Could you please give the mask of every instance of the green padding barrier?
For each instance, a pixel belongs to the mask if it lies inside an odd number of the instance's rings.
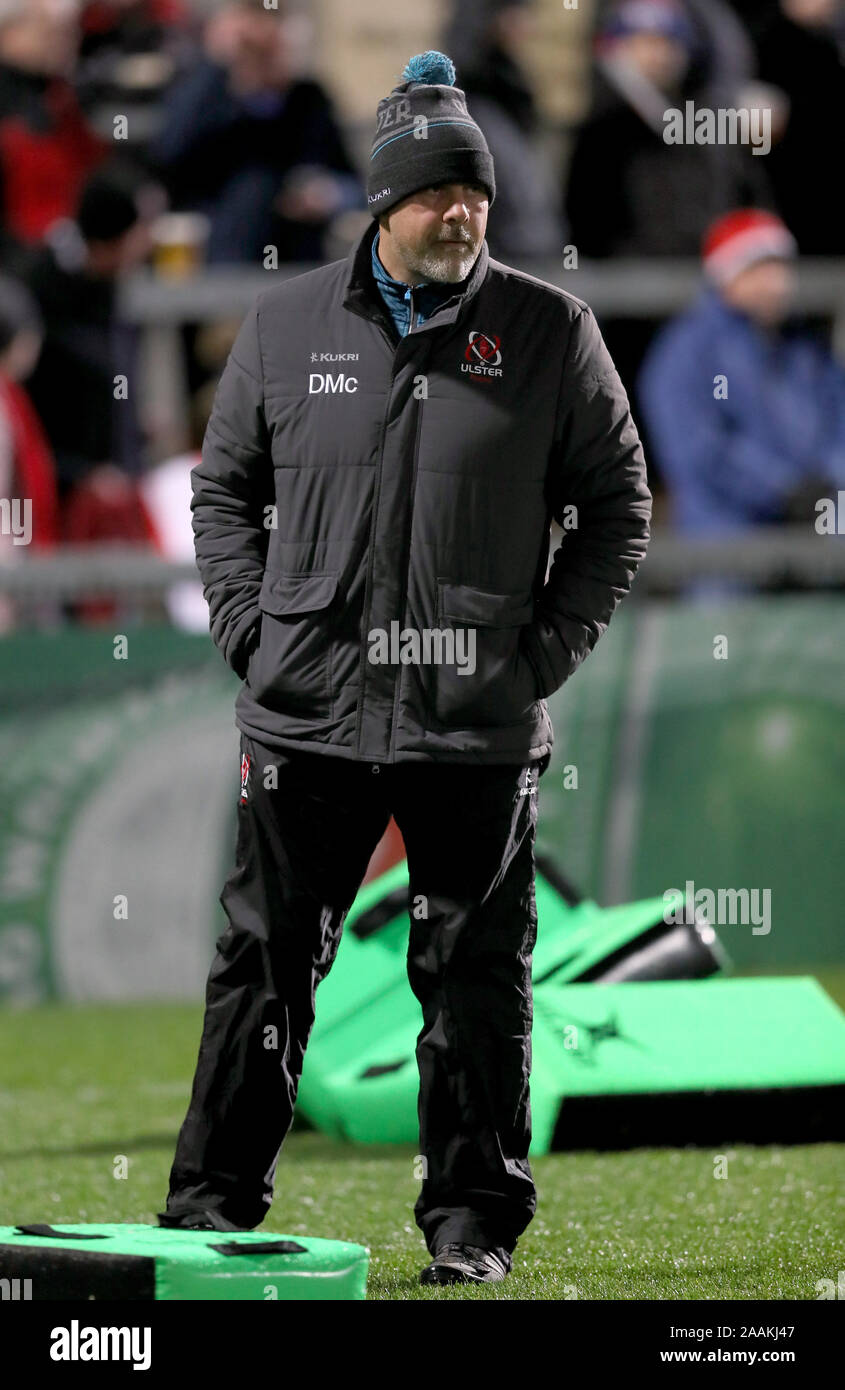
[[[408,936],[407,863],[403,862],[364,888],[350,910],[334,967],[318,990],[316,1019],[307,1051],[297,1100],[297,1112],[323,1132],[365,1143],[415,1142],[418,1134],[416,1041],[422,1022],[421,1010],[407,980],[406,961]],[[663,921],[664,899],[653,899],[607,910],[588,900],[572,905],[538,867],[536,878],[538,933],[533,959],[534,992],[601,973],[602,963],[613,962],[655,931],[667,936],[671,929]],[[559,1113],[561,1090],[559,1079],[545,1088],[538,1079],[537,1053],[543,1051],[541,1022],[535,1021],[535,1081],[532,1087],[533,1152],[547,1152]]]
[[[550,1140],[551,1149],[600,1148],[684,1144],[834,1142],[845,1140],[845,1015],[812,977],[729,979],[593,985],[558,985],[551,981],[535,990],[534,1064],[531,1091],[545,1123],[557,1113]]]
[[[358,1020],[364,1007],[388,995],[397,1001],[398,1019],[412,1016],[420,1022],[419,1007],[407,983],[406,962],[409,926],[407,897],[408,867],[404,860],[360,890],[348,914],[334,967],[319,988],[317,1016],[307,1052],[299,1096],[302,1110],[310,1115],[308,1101],[302,1102],[303,1092],[310,1095],[310,1073],[314,1068],[313,1061],[334,1028],[344,1020]],[[587,900],[570,905],[539,868],[536,873],[537,939],[532,963],[535,982],[555,970],[561,978],[574,980],[596,969],[603,960],[624,949],[651,926],[662,922],[665,900],[654,898],[605,910]],[[363,939],[359,937],[362,921],[372,914]]]
[[[535,992],[535,1014],[543,1022],[542,1066],[555,1074],[546,1079],[561,1095],[600,1094],[632,1090],[661,1092],[718,1088],[755,1088],[845,1084],[845,1015],[814,979],[807,977],[630,983],[618,985],[541,985]]]
[[[683,980],[614,984],[572,983],[593,974],[661,922],[662,899],[603,912],[592,902],[571,907],[538,875],[538,940],[534,955],[534,1001],[531,1153],[536,1155],[570,1143],[560,1121],[573,1097],[648,1096],[720,1091],[762,1099],[774,1091],[785,1102],[778,1117],[782,1138],[833,1137],[833,1118],[823,1112],[834,1093],[841,1114],[845,1097],[845,1016],[812,978]],[[407,940],[407,918],[399,912],[363,940],[356,939],[354,925],[384,897],[387,876],[374,884],[343,939],[340,958],[318,994],[317,1018],[305,1061],[297,1105],[310,1122],[326,1132],[362,1143],[415,1143],[418,1137],[416,1041],[422,1014],[408,984],[399,942]],[[714,1122],[737,1141],[772,1123],[771,1105],[763,1112],[758,1104],[718,1112]],[[833,1087],[820,1112],[795,1099],[802,1090]],[[696,1116],[677,1118],[688,1142],[697,1142]],[[393,893],[402,884],[403,864],[390,872]],[[589,1122],[598,1136],[605,1119],[598,1110]],[[369,958],[375,963],[378,982],[366,970]],[[330,1008],[322,1009],[331,985]]]
[[[668,889],[738,890],[771,895],[768,928],[731,919],[713,924],[737,968],[801,969],[842,962],[845,865],[835,830],[845,818],[845,605],[840,594],[701,603],[647,602],[623,609],[578,675],[549,699],[556,744],[539,796],[538,851],[553,854],[589,897],[612,905],[661,894]],[[125,623],[126,659],[118,659],[111,626],[6,635],[0,639],[0,998],[22,1006],[48,1000],[195,999],[201,996],[215,942],[226,922],[217,897],[232,863],[240,757],[232,710],[239,683],[206,636]],[[391,960],[375,952],[363,958],[376,994],[391,971]],[[333,979],[322,985],[324,1014],[331,1010]]]
[[[399,987],[398,998],[405,997],[407,1008],[419,1012],[407,981],[406,965],[409,925],[407,896],[408,864],[404,861],[361,889],[348,913],[335,966],[320,987],[317,1019],[309,1046],[308,1057],[341,1019],[359,1017],[361,1009]],[[536,875],[538,934],[534,955],[534,980],[554,970],[573,980],[597,967],[604,959],[625,948],[653,924],[662,923],[664,899],[651,899],[606,910],[590,900],[569,904],[538,868]],[[369,922],[363,940],[358,935],[359,926],[371,913],[379,924],[375,930]]]
[[[842,963],[845,857],[837,849],[845,813],[845,602],[840,594],[780,596],[692,603],[652,601],[622,610],[583,668],[548,701],[555,730],[554,756],[541,784],[537,848],[561,855],[568,874],[596,900],[616,904],[693,882],[696,890],[738,888],[771,893],[770,931],[754,933],[752,925],[730,920],[713,923],[737,968],[776,970]]]
[[[129,1224],[85,1224],[81,1225],[0,1227],[0,1278],[32,1280],[32,1300],[69,1299],[194,1300],[364,1300],[366,1293],[369,1251],[359,1244],[298,1236],[180,1230]]]

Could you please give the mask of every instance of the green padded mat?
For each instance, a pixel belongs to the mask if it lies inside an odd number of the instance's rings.
[[[305,1057],[296,1111],[322,1132],[366,1143],[416,1142],[418,1137],[416,1039],[422,1024],[421,1009],[408,984],[406,959],[409,933],[407,861],[401,862],[360,890],[346,920],[336,962],[317,992],[316,1018]],[[593,901],[571,902],[539,865],[535,877],[538,930],[532,969],[535,988],[551,977],[557,982],[578,980],[648,937],[652,931],[669,932],[662,919],[666,904],[662,896],[605,910]],[[547,1152],[560,1106],[560,1085],[543,1089],[538,1082],[531,1088],[535,1135],[531,1153]],[[535,1025],[535,1049],[544,1047],[540,1031]],[[365,935],[358,936],[365,921]]]
[[[251,1232],[192,1231],[137,1224],[88,1224],[55,1226],[0,1227],[0,1278],[31,1281],[32,1300],[73,1299],[144,1300],[364,1300],[369,1256],[367,1248],[351,1242]]]
[[[404,860],[360,890],[348,914],[335,963],[317,991],[316,1019],[306,1052],[297,1101],[297,1112],[322,1132],[378,1142],[413,1142],[418,1078],[414,1044],[422,1023],[421,1009],[408,984],[406,960],[409,930],[407,902],[408,866]],[[653,924],[660,924],[665,905],[661,897],[604,910],[592,901],[569,903],[539,869],[536,874],[538,929],[532,972],[536,984],[553,972],[557,979],[574,980],[640,939]],[[348,1129],[348,1116],[336,1104],[337,1068],[356,1074],[368,1065],[361,1060],[372,1048],[374,1038],[383,1049],[375,1065],[393,1072],[392,1080],[372,1089],[374,1107],[361,1132]],[[381,907],[377,927],[360,940],[356,933],[360,919]]]
[[[640,1142],[706,1142],[712,1128],[724,1138],[754,1142],[767,1128],[783,1142],[842,1137],[845,1108],[845,1016],[813,978],[727,979],[610,984],[570,984],[557,977],[535,986],[531,1084],[532,1156],[557,1148],[607,1146],[615,1128],[623,1148],[626,1130],[637,1129]],[[418,1025],[399,985],[332,1029],[312,1059],[308,1111],[321,1130],[362,1143],[418,1142],[416,1040]],[[620,1096],[629,1099],[624,1111],[612,1102]],[[704,1126],[705,1106],[713,1120]]]

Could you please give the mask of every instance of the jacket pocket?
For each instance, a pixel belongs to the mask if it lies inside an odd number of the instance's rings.
[[[338,588],[339,570],[316,572],[282,572],[266,569],[258,601],[262,614],[259,644],[249,661],[247,681],[253,696],[267,707],[285,713],[328,716],[334,695],[332,677],[334,614],[331,607]]]
[[[438,581],[437,626],[443,631],[454,631],[455,660],[428,667],[428,688],[433,694],[433,712],[440,723],[465,727],[497,726],[526,723],[534,718],[537,696],[535,675],[520,646],[520,630],[533,619],[534,599],[523,594],[498,593],[448,581]]]

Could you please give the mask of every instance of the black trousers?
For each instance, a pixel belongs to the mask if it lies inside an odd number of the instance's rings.
[[[315,991],[334,961],[346,915],[392,813],[404,838],[409,868],[409,902],[424,894],[428,917],[411,916],[406,969],[424,1021],[418,1036],[420,1154],[428,1162],[414,1214],[431,1254],[448,1241],[512,1249],[536,1210],[536,1191],[529,1163],[532,1000],[531,969],[538,925],[533,884],[538,781],[551,757],[530,765],[384,764],[358,763],[307,752],[280,754],[241,736],[242,772],[247,783],[239,801],[236,864],[220,896],[228,919],[208,976],[204,1024],[189,1109],[178,1139],[165,1216],[212,1206],[245,1229],[259,1225],[271,1204],[280,1149],[291,1124],[305,1050],[315,1018]],[[277,1048],[264,1045],[270,1027],[276,1029]]]

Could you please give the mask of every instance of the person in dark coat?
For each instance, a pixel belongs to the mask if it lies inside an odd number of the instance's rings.
[[[221,895],[228,919],[208,980],[206,1020],[188,1114],[180,1132],[162,1224],[227,1229],[259,1225],[272,1200],[277,1162],[292,1116],[319,985],[334,961],[345,917],[392,813],[405,841],[413,902],[407,972],[423,1016],[418,1040],[420,1143],[426,1171],[414,1211],[432,1258],[419,1277],[423,1283],[501,1281],[537,1204],[530,1164],[531,963],[537,928],[533,859],[539,779],[548,767],[554,738],[546,699],[574,674],[604,631],[646,552],[651,505],[643,455],[624,392],[588,305],[489,256],[484,229],[496,189],[493,160],[444,54],[412,58],[395,89],[379,103],[366,195],[374,219],[345,259],[287,280],[262,294],[239,332],[220,383],[193,482],[194,535],[213,639],[243,683],[235,705],[241,743],[237,864]],[[548,569],[552,518],[566,535]],[[279,1049],[264,1046],[269,1027]]]
[[[284,15],[265,9],[259,0],[232,0],[210,21],[205,34],[205,52],[193,68],[176,80],[166,104],[162,131],[149,153],[169,188],[174,207],[201,211],[211,219],[207,261],[260,263],[269,245],[276,248],[279,262],[323,259],[324,237],[333,217],[345,210],[363,206],[363,193],[328,96],[316,79],[293,76]]]
[[[703,234],[714,219],[738,206],[772,206],[772,195],[763,167],[765,156],[751,154],[747,147],[728,144],[666,143],[666,110],[686,111],[687,99],[706,109],[738,106],[738,92],[729,92],[730,83],[738,78],[713,58],[713,50],[723,48],[678,0],[622,0],[608,8],[596,38],[597,69],[593,111],[576,135],[569,168],[565,203],[571,238],[581,257],[600,259],[615,257],[698,257]],[[622,379],[631,394],[646,350],[660,323],[657,315],[628,317],[613,314],[602,320],[602,331]]]
[[[532,5],[525,0],[453,0],[443,43],[461,72],[463,88],[486,138],[496,164],[498,187],[496,202],[488,223],[487,239],[492,255],[509,260],[530,257],[559,256],[567,239],[560,204],[559,184],[551,178],[540,154],[540,119],[534,92],[519,59],[519,43],[532,21]]]
[[[150,249],[152,211],[160,206],[143,175],[128,165],[113,163],[97,172],[85,183],[74,217],[54,222],[44,244],[28,263],[26,279],[40,306],[45,325],[45,342],[31,385],[32,396],[56,454],[60,489],[63,496],[99,469],[116,469],[127,475],[138,474],[144,464],[142,439],[133,390],[116,395],[115,379],[137,380],[137,330],[120,319],[117,296],[119,278],[144,260]]]
[[[760,78],[782,91],[789,101],[786,128],[766,161],[778,209],[795,237],[802,255],[841,257],[845,249],[845,200],[832,192],[832,182],[845,165],[845,10],[838,0],[819,0],[812,5],[794,0],[783,0],[772,17],[759,25],[758,52]]]
[[[597,81],[593,112],[576,135],[567,176],[566,208],[572,240],[582,256],[593,258],[616,256],[697,256],[706,227],[717,216],[737,206],[770,206],[771,190],[761,166],[764,157],[753,155],[747,147],[732,144],[666,143],[666,110],[684,110],[688,98],[701,107],[715,108],[725,101],[725,91],[697,82],[695,75],[700,70],[702,38],[679,0],[620,0],[608,13],[597,36]]]
[[[89,0],[83,6],[81,14],[81,40],[80,51],[83,59],[105,51],[116,52],[128,56],[158,51],[166,45],[170,36],[189,29],[192,21],[192,6],[185,0]]]

